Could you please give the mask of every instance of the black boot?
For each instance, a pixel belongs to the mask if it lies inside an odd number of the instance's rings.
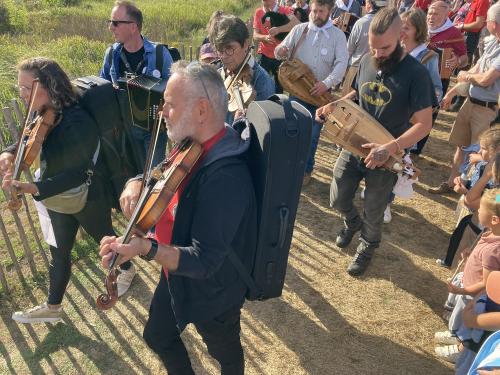
[[[371,245],[361,241],[358,246],[355,254],[352,261],[347,270],[348,273],[352,276],[358,276],[363,274],[367,269],[375,250],[377,246]]]
[[[354,220],[348,221],[350,222],[345,221],[345,227],[337,234],[336,241],[336,245],[340,248],[344,248],[348,246],[351,242],[354,234],[360,230],[362,226],[362,219],[358,216]]]

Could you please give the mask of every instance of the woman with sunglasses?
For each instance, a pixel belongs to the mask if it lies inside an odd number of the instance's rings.
[[[71,253],[80,224],[98,243],[104,235],[114,234],[111,219],[111,205],[106,190],[103,160],[99,154],[100,145],[98,128],[88,113],[78,105],[78,98],[67,75],[55,61],[41,57],[24,60],[18,66],[18,84],[21,99],[28,105],[31,97],[31,113],[41,113],[43,108],[52,108],[57,115],[55,125],[42,144],[40,155],[40,172],[38,181],[33,183],[16,181],[12,179],[13,162],[17,144],[10,146],[0,154],[0,173],[3,177],[3,188],[10,190],[11,186],[16,187],[20,193],[31,194],[37,202],[79,186],[89,180],[88,195],[85,205],[81,211],[74,214],[66,214],[48,210],[41,210],[49,217],[55,240],[49,240],[51,257],[49,269],[49,286],[47,302],[23,312],[15,312],[11,318],[21,323],[56,322],[62,318],[63,314],[61,306],[62,300],[71,275]],[[89,169],[93,172],[89,178]]]

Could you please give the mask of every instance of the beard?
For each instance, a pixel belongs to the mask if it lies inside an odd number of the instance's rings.
[[[398,40],[395,50],[387,57],[381,58],[376,58],[372,57],[373,63],[377,70],[379,70],[385,73],[391,72],[400,61],[403,54],[403,48]]]
[[[323,27],[330,19],[328,16],[326,19],[317,18],[313,20],[312,19],[313,24],[319,28]]]
[[[188,137],[189,133],[190,125],[190,111],[185,111],[181,116],[178,121],[174,124],[166,118],[165,121],[167,130],[167,134],[169,139],[176,143],[181,141]]]

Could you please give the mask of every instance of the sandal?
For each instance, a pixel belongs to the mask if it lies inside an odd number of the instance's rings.
[[[435,187],[428,188],[427,191],[430,193],[436,194],[440,194],[453,193],[454,192],[453,188],[449,186],[447,182],[442,182],[439,186]]]

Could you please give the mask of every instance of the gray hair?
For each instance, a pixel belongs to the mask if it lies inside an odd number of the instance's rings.
[[[189,86],[189,97],[193,100],[207,97],[218,119],[224,119],[226,115],[228,107],[228,95],[221,76],[212,64],[203,64],[197,61],[190,62],[184,61],[178,61],[171,66],[171,74],[177,74],[188,80],[192,85]]]
[[[487,20],[489,21],[493,21],[497,24],[500,24],[500,3],[497,2],[488,9],[487,16]]]

